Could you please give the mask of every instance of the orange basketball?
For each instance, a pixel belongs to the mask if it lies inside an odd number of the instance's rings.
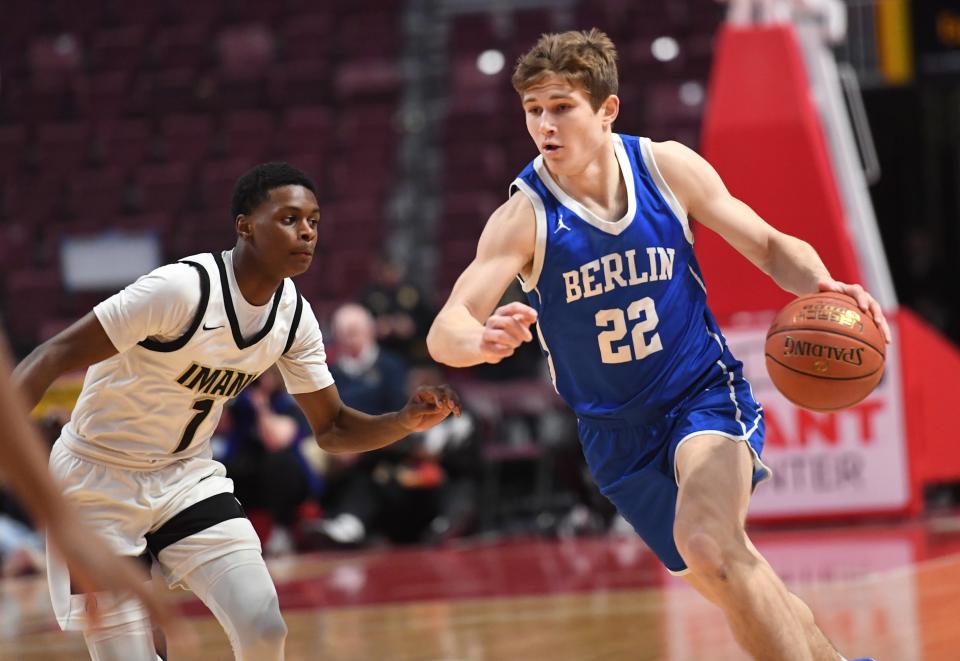
[[[884,370],[885,342],[882,332],[869,314],[862,312],[851,296],[829,292],[822,292],[797,298],[778,313],[766,336],[765,348],[766,366],[771,379],[780,392],[794,404],[816,411],[832,411],[850,407],[865,398],[879,382]]]

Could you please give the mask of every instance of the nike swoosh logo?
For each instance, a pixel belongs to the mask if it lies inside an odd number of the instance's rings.
[[[224,327],[223,325],[211,327],[208,327],[205,323],[202,328],[205,331],[209,331],[219,329]]]

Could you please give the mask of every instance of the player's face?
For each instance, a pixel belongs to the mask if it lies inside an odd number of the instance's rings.
[[[557,174],[570,176],[580,174],[597,156],[604,143],[609,140],[608,129],[616,112],[611,115],[609,105],[618,103],[613,95],[595,112],[591,106],[589,94],[579,86],[573,85],[563,77],[551,75],[538,85],[527,89],[522,97],[527,129],[550,170]]]
[[[251,239],[263,262],[277,269],[284,278],[302,274],[311,264],[317,241],[317,233],[320,217],[318,203],[313,192],[301,186],[290,185],[272,189],[267,200],[256,207],[248,218]]]

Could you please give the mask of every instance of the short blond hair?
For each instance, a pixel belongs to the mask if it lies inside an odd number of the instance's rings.
[[[542,35],[534,47],[518,59],[511,81],[515,90],[522,96],[530,88],[540,83],[546,76],[557,75],[566,79],[570,84],[582,87],[589,95],[592,108],[595,112],[609,96],[618,93],[617,51],[612,41],[601,29],[593,28],[588,31],[572,31]]]

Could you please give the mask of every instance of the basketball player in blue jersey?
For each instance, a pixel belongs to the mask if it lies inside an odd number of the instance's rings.
[[[706,286],[695,257],[689,216],[715,231],[785,289],[799,295],[824,290],[848,293],[890,333],[877,302],[860,287],[835,281],[809,244],[778,232],[730,194],[712,167],[694,152],[676,142],[657,143],[611,131],[619,109],[616,51],[608,36],[597,30],[546,35],[518,62],[512,81],[522,100],[527,126],[540,154],[511,184],[509,200],[493,213],[480,238],[475,259],[461,275],[428,334],[428,350],[436,360],[456,367],[501,361],[532,336],[529,326],[534,323],[558,393],[576,411],[585,458],[599,487],[668,568],[722,609],[738,642],[758,660],[833,661],[842,658],[818,628],[808,607],[787,589],[745,534],[746,511],[753,487],[771,474],[761,461],[764,430],[763,413],[706,304]],[[511,280],[518,275],[530,302],[496,306]]]
[[[211,458],[210,439],[224,404],[275,363],[308,420],[322,449],[332,452],[359,452],[380,448],[408,435],[428,428],[461,409],[454,393],[445,386],[420,387],[400,411],[370,417],[343,404],[327,367],[320,328],[308,302],[300,296],[290,278],[305,272],[312,262],[320,219],[314,184],[304,173],[283,162],[256,166],[238,180],[231,205],[238,239],[234,249],[196,255],[157,269],[95,307],[92,312],[33,351],[14,371],[14,380],[29,405],[34,405],[53,380],[65,371],[88,368],[79,400],[51,453],[50,465],[70,502],[121,556],[149,556],[171,586],[184,586],[197,594],[225,628],[237,659],[244,661],[278,661],[283,658],[286,628],[256,533],[234,496],[223,465]],[[55,614],[63,630],[83,628],[93,660],[155,661],[148,616],[136,600],[96,593],[100,623],[86,628],[88,599],[59,558],[48,555],[48,581]]]

